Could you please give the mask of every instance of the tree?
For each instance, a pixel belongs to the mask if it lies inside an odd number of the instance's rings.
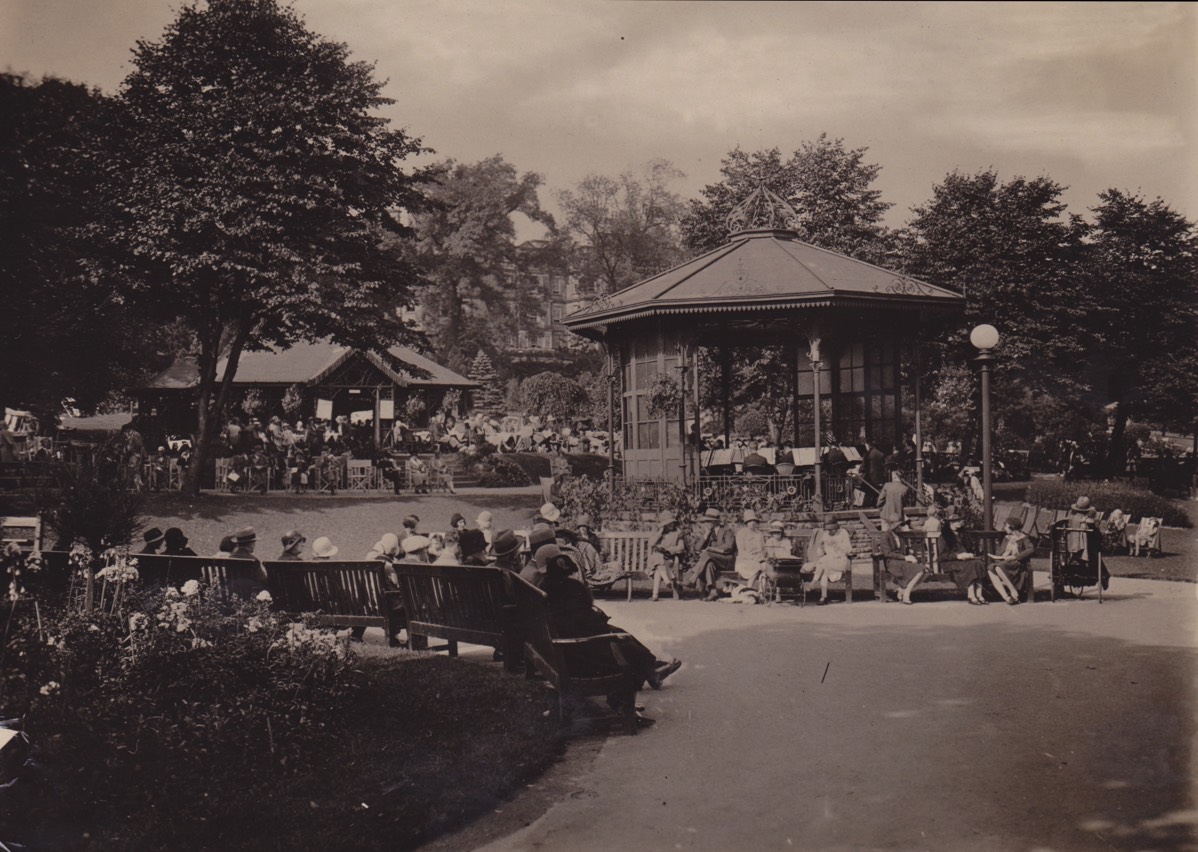
[[[1193,224],[1158,198],[1150,202],[1138,195],[1110,189],[1100,194],[1100,203],[1092,209],[1096,221],[1090,234],[1090,284],[1094,306],[1087,318],[1094,344],[1085,360],[1101,401],[1115,403],[1108,459],[1111,470],[1120,467],[1124,457],[1123,438],[1129,416],[1141,415],[1161,424],[1190,431],[1198,424],[1198,251],[1198,235]]]
[[[677,226],[684,208],[681,199],[669,189],[670,182],[685,176],[667,160],[655,159],[644,165],[639,173],[626,172],[615,178],[593,174],[585,176],[574,189],[560,192],[557,196],[565,218],[563,231],[579,243],[575,268],[583,292],[598,295],[608,294],[669,268],[683,258]]]
[[[1000,180],[990,169],[971,176],[953,172],[934,188],[932,200],[916,209],[902,240],[905,271],[923,280],[963,293],[966,299],[964,320],[929,348],[923,366],[934,372],[947,363],[958,362],[972,351],[965,339],[970,329],[981,322],[994,324],[1002,335],[1002,369],[995,372],[996,409],[1005,401],[1015,405],[1027,390],[1060,398],[1075,406],[1085,405],[1091,389],[1076,367],[1089,348],[1086,318],[1094,302],[1084,282],[1084,226],[1077,217],[1068,215],[1059,198],[1064,188],[1047,178]]]
[[[584,415],[590,400],[586,390],[576,381],[551,372],[543,372],[522,381],[520,392],[524,408],[527,413],[547,417],[551,416],[559,420],[571,422]]]
[[[392,249],[410,233],[398,219],[399,212],[423,207],[422,176],[405,174],[401,161],[427,149],[375,113],[387,100],[370,64],[350,60],[348,48],[310,32],[296,12],[274,0],[211,0],[182,8],[159,42],[138,41],[133,58],[134,69],[122,86],[121,161],[107,173],[111,242],[128,248],[121,269],[135,294],[166,317],[181,319],[195,335],[199,373],[199,416],[196,451],[187,488],[197,492],[210,440],[219,429],[241,352],[324,339],[371,350],[413,340],[396,309],[409,302],[418,274]]]
[[[831,140],[823,133],[816,140],[803,142],[789,159],[784,159],[778,147],[747,153],[736,147],[722,162],[723,180],[702,189],[703,200],[692,200],[680,226],[687,245],[693,251],[707,251],[725,243],[729,235],[727,219],[732,210],[761,185],[791,205],[798,215],[794,225],[801,238],[812,244],[865,261],[878,262],[886,258],[890,250],[889,234],[880,222],[891,204],[882,200],[880,191],[871,188],[882,167],[863,161],[868,148],[846,149],[842,139]]]
[[[470,365],[469,376],[471,380],[479,384],[479,389],[474,396],[475,408],[487,415],[494,415],[503,413],[504,403],[504,389],[500,386],[499,377],[490,359],[484,350],[480,348]]]
[[[0,277],[5,293],[0,311],[0,404],[35,408],[45,416],[58,411],[66,398],[81,410],[93,410],[110,392],[125,388],[144,375],[169,363],[176,342],[172,328],[141,320],[106,279],[88,274],[87,263],[105,250],[90,225],[97,218],[96,185],[109,157],[113,104],[97,90],[53,78],[32,82],[19,75],[0,74],[0,115],[4,116],[4,132],[0,140],[0,229],[4,234],[4,250],[0,252]]]
[[[511,303],[519,270],[513,214],[519,212],[538,222],[552,225],[552,218],[541,209],[537,194],[543,178],[535,173],[521,174],[498,153],[477,163],[469,164],[448,160],[435,166],[436,182],[429,190],[430,205],[413,218],[418,237],[417,255],[429,282],[420,294],[425,328],[439,357],[449,366],[466,366],[481,341],[494,351],[500,348],[517,315]]]

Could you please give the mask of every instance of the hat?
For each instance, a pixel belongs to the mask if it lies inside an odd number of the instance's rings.
[[[163,531],[156,527],[152,527],[143,534],[143,538],[146,544],[155,544],[163,541],[165,537]]]
[[[493,519],[492,512],[484,510],[485,511],[480,512],[476,520],[480,527],[482,526],[484,522],[491,523]]]
[[[823,527],[825,529],[839,528],[839,522],[833,514],[824,519]]]
[[[302,533],[297,530],[290,530],[282,536],[281,541],[285,551],[291,551],[296,545],[304,543],[306,540]]]
[[[678,522],[673,513],[667,509],[661,511],[658,516],[657,522],[660,527],[664,527]]]
[[[592,527],[592,522],[590,516],[585,513],[581,513],[576,516],[574,524],[575,528],[585,527],[590,528]]]
[[[719,522],[722,518],[721,513],[718,509],[708,507],[700,518],[701,521]]]
[[[1091,505],[1090,497],[1086,496],[1080,496],[1076,501],[1071,508],[1071,511],[1078,512],[1084,512],[1090,509]]]
[[[414,529],[418,526],[420,519],[415,514],[411,514],[404,517],[402,521],[402,526]]]
[[[233,537],[237,545],[254,543],[256,540],[256,531],[251,527],[247,527],[238,530]]]
[[[236,545],[233,536],[227,535],[221,538],[218,550],[222,553],[230,553],[235,549]]]
[[[455,529],[459,522],[465,523],[465,519],[466,520],[462,514],[456,511],[451,517],[450,522],[450,527]]]
[[[467,529],[460,534],[459,544],[463,558],[464,557],[484,552],[487,546],[484,534],[481,530],[473,529]]]
[[[542,518],[551,523],[555,523],[560,519],[561,513],[559,509],[553,504],[548,502],[541,506],[539,513]]]
[[[381,554],[394,554],[399,551],[400,545],[398,537],[392,533],[385,533],[373,547],[374,551]]]
[[[759,518],[753,509],[745,509],[742,516],[743,521],[746,523],[753,521],[759,521]]]
[[[562,555],[561,549],[555,544],[548,544],[538,550],[535,556],[535,563],[540,571],[545,571],[550,560],[554,559]]]
[[[405,553],[413,553],[428,549],[431,543],[429,538],[421,535],[411,535],[402,540],[401,546]]]
[[[774,532],[785,533],[785,523],[780,520],[774,520],[769,523],[768,527],[769,531]]]
[[[188,543],[188,539],[180,528],[176,527],[172,527],[167,529],[164,535],[165,540],[168,547],[185,547]]]
[[[339,549],[328,537],[323,536],[316,539],[312,545],[312,552],[314,556],[327,559],[333,557],[338,553]]]
[[[533,528],[528,537],[529,548],[533,550],[542,545],[554,542],[556,538],[556,534],[553,528],[547,525],[539,524]]]
[[[492,549],[495,554],[500,556],[512,553],[519,549],[520,543],[518,538],[512,530],[502,530],[493,536],[492,545]]]

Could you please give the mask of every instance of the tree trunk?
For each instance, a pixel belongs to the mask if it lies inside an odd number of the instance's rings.
[[[249,329],[249,321],[242,321],[237,327],[232,341],[225,371],[213,402],[213,391],[216,384],[216,371],[221,349],[219,331],[203,342],[200,360],[200,379],[198,409],[198,428],[192,461],[183,489],[188,495],[199,496],[202,477],[209,457],[212,439],[219,433],[232,382]]]
[[[1128,417],[1126,405],[1121,401],[1116,401],[1111,435],[1103,465],[1105,475],[1114,476],[1121,472],[1126,460],[1126,456],[1123,445]]]

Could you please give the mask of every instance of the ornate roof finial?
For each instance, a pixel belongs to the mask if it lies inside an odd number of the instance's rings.
[[[730,234],[752,229],[799,230],[799,216],[792,206],[779,196],[768,189],[763,180],[759,180],[758,185],[746,198],[732,209],[727,216],[726,223]]]

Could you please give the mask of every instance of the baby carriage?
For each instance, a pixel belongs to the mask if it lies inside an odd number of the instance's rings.
[[[1058,597],[1071,597],[1080,598],[1087,587],[1097,586],[1099,603],[1103,601],[1103,592],[1109,587],[1109,575],[1102,557],[1102,533],[1088,525],[1070,526],[1068,520],[1061,520],[1051,527],[1051,560],[1050,564],[1052,596],[1054,603]]]

